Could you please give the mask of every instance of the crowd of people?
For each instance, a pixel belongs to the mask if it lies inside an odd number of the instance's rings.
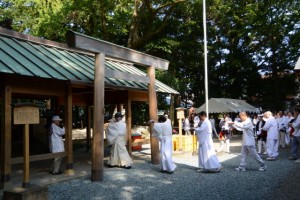
[[[294,112],[284,112],[280,111],[275,114],[269,111],[256,115],[252,119],[247,112],[240,112],[233,121],[229,115],[225,114],[219,123],[219,134],[216,129],[216,122],[212,115],[209,118],[204,110],[198,114],[193,114],[184,120],[184,130],[186,135],[195,134],[198,139],[198,157],[200,170],[206,172],[220,172],[222,168],[216,153],[222,151],[226,144],[225,152],[230,154],[230,143],[231,137],[234,131],[240,131],[242,134],[242,145],[240,165],[234,170],[239,171],[246,171],[246,162],[248,155],[256,160],[259,165],[258,171],[266,171],[266,164],[260,155],[267,155],[266,161],[274,161],[278,159],[279,152],[279,148],[285,149],[287,145],[291,145],[291,154],[288,160],[297,160],[299,156],[297,151],[300,143],[300,106],[295,106]],[[120,167],[128,169],[132,167],[132,160],[126,148],[127,139],[126,124],[122,119],[123,115],[120,113],[116,113],[106,129],[106,136],[111,148],[110,156],[107,165],[109,167]],[[172,160],[172,128],[171,121],[166,116],[160,116],[158,121],[150,120],[152,131],[151,136],[157,138],[160,144],[160,154],[161,172],[171,174],[175,171],[176,166]],[[58,116],[54,116],[49,130],[50,152],[64,152],[64,147],[62,137],[66,131],[60,123],[62,120]],[[57,157],[53,160],[49,172],[56,175],[61,173],[60,168],[62,158]],[[213,134],[220,140],[220,147],[216,150],[214,149],[213,140],[212,141]],[[257,149],[256,144],[255,137],[257,141]]]

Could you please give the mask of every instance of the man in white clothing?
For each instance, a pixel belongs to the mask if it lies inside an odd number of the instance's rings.
[[[160,116],[157,123],[156,124],[154,120],[150,120],[150,123],[153,123],[153,131],[151,135],[152,137],[156,137],[160,142],[160,153],[161,165],[162,169],[161,172],[171,174],[173,173],[176,167],[177,166],[173,163],[172,156],[172,129],[171,125],[164,116]]]
[[[62,120],[59,116],[56,115],[52,117],[52,123],[50,127],[49,128],[49,148],[51,153],[65,152],[64,148],[63,135],[65,135],[65,128],[60,124]],[[57,175],[62,173],[60,170],[62,159],[62,157],[55,157],[50,167],[49,172],[50,173],[54,175]]]
[[[285,144],[286,130],[287,124],[288,122],[286,117],[284,116],[282,111],[279,111],[278,114],[279,117],[276,120],[278,124],[279,136],[279,146],[284,149],[285,148]]]
[[[130,169],[132,166],[132,160],[126,148],[127,134],[126,127],[126,123],[122,122],[123,115],[119,112],[115,113],[115,118],[111,120],[107,129],[106,130],[106,137],[110,145],[111,144],[112,145],[108,162],[108,167],[121,167],[126,169]]]
[[[213,116],[212,114],[209,120],[211,122],[212,130],[216,137],[218,138],[219,136],[216,130],[215,123],[215,118],[214,120]]]
[[[265,171],[266,168],[265,164],[261,158],[258,154],[255,147],[255,141],[253,131],[253,127],[254,127],[252,122],[245,112],[240,112],[239,116],[242,121],[243,122],[239,122],[235,121],[230,123],[234,124],[235,128],[241,131],[243,131],[242,140],[242,144],[241,157],[240,166],[234,170],[239,171],[246,171],[246,162],[248,154],[257,161],[257,162],[260,166],[259,171]]]
[[[199,115],[202,123],[198,123],[201,125],[197,127],[196,126],[195,131],[197,135],[199,145],[198,150],[198,159],[199,167],[202,168],[203,172],[218,172],[220,171],[222,167],[216,155],[211,135],[212,135],[212,129],[210,121],[207,119],[207,115],[206,112],[202,111]]]
[[[279,154],[278,153],[278,140],[279,136],[277,123],[275,118],[273,116],[272,112],[268,111],[264,113],[264,117],[266,122],[262,129],[263,130],[267,131],[267,152],[268,156],[267,160],[272,161],[276,160]]]
[[[297,151],[300,143],[300,117],[299,112],[300,114],[300,108],[299,106],[295,106],[294,111],[294,117],[295,119],[293,123],[288,123],[289,127],[293,127],[294,129],[293,137],[291,147],[291,157],[290,155],[289,160],[297,160],[298,156],[298,155]]]

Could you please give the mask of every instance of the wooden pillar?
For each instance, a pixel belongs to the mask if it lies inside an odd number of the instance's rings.
[[[86,151],[89,152],[91,143],[91,108],[92,107],[88,106],[86,108],[86,116],[87,120],[86,118],[87,123],[86,136]]]
[[[71,84],[67,84],[66,92],[65,97],[65,111],[64,109],[65,115],[65,130],[66,128],[65,137],[65,147],[67,155],[66,158],[66,167],[65,174],[70,175],[74,175],[73,162],[73,149],[72,130],[72,86]]]
[[[175,119],[174,118],[175,114],[175,110],[174,107],[175,109],[174,104],[174,94],[169,95],[171,96],[170,101],[170,112],[169,116],[172,123],[172,126],[174,126],[174,123]]]
[[[157,118],[157,100],[155,84],[155,67],[151,66],[147,68],[147,73],[150,79],[150,82],[148,86],[149,100],[149,118],[155,120],[156,122]],[[159,150],[159,144],[158,140],[154,137],[151,137],[150,141],[151,145],[151,160],[152,164],[158,164],[160,163]],[[152,134],[153,125],[151,123],[150,128],[150,133]]]
[[[126,110],[126,116],[127,132],[127,139],[128,137],[127,145],[127,149],[129,154],[132,155],[132,139],[131,134],[132,122],[132,118],[131,97],[130,91],[128,91],[128,94]]]
[[[2,97],[2,101],[1,118],[1,144],[0,149],[1,147],[0,164],[1,166],[0,189],[2,189],[7,185],[10,183],[11,167],[11,114],[11,88],[7,86],[5,86],[2,91],[1,93]]]
[[[22,187],[24,188],[29,187],[30,183],[30,177],[29,179],[30,174],[29,174],[30,169],[29,164],[29,145],[29,124],[25,124],[24,126],[23,137],[23,156],[24,161],[23,162],[23,178]]]
[[[117,112],[122,112],[123,108],[123,104],[117,104]]]
[[[103,175],[104,143],[104,85],[105,65],[104,63],[105,59],[105,55],[101,53],[95,55],[95,59],[94,92],[94,126],[93,133],[92,156],[92,164],[91,181],[103,181]]]

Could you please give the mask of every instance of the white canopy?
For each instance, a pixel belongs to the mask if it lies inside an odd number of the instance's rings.
[[[208,102],[208,107],[209,113],[231,113],[229,112],[237,113],[243,111],[245,111],[253,113],[258,113],[260,112],[259,109],[245,102],[247,101],[243,100],[236,99],[218,98],[210,98]],[[198,108],[196,108],[196,112],[198,113],[202,111],[205,111],[205,103]]]

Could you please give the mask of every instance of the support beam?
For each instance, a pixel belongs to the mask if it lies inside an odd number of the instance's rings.
[[[10,183],[11,167],[11,122],[12,124],[11,117],[11,89],[9,86],[5,86],[2,91],[1,94],[2,98],[1,121],[1,144],[0,149],[1,147],[0,163],[1,167],[0,182],[0,189],[4,189],[3,188]]]
[[[103,174],[104,142],[104,83],[105,67],[104,63],[105,59],[105,54],[100,53],[96,55],[95,63],[94,92],[94,126],[93,133],[92,156],[92,164],[91,181],[103,181]]]
[[[136,64],[147,66],[154,65],[157,69],[166,70],[168,69],[169,61],[140,52],[111,43],[91,37],[78,33],[71,31],[67,31],[67,42],[69,46],[94,53],[104,53],[108,57],[119,59],[135,63]]]
[[[66,159],[66,167],[65,174],[70,175],[74,175],[73,162],[73,149],[72,130],[72,88],[71,84],[67,84],[66,88],[65,101],[65,113],[64,118],[65,116],[65,121],[66,125],[65,126],[66,130],[65,137],[66,144],[65,145],[67,154]]]
[[[88,152],[90,151],[91,143],[91,106],[86,106],[86,119],[87,123],[86,136],[86,151]]]
[[[157,118],[157,100],[155,84],[155,69],[152,65],[151,67],[148,67],[147,72],[150,79],[150,82],[148,86],[149,98],[149,118],[155,120],[156,122]],[[151,160],[152,164],[158,164],[160,163],[159,150],[159,143],[156,137],[151,137]],[[151,123],[150,128],[150,133],[152,134],[153,125]]]
[[[129,153],[131,157],[132,155],[132,139],[131,135],[132,121],[131,98],[130,92],[128,91],[127,105],[126,108],[126,116],[127,132],[127,139],[128,137],[127,143],[127,147],[128,153]]]
[[[29,162],[30,164],[29,151],[29,124],[25,124],[24,126],[23,147],[23,152],[24,156],[23,159],[23,178],[22,187],[24,188],[29,187],[30,183],[30,169]]]

